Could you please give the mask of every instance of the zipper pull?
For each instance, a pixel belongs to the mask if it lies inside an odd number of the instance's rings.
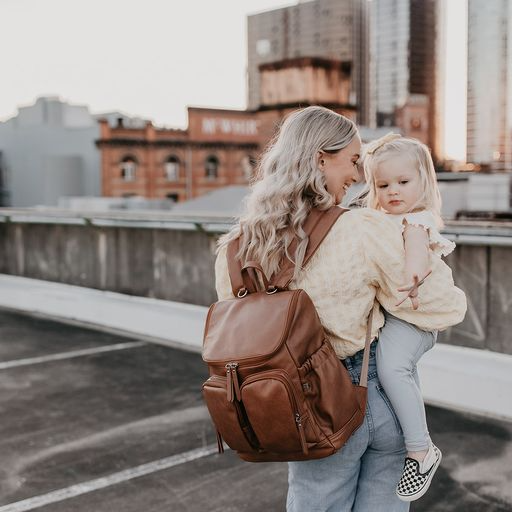
[[[233,402],[233,388],[231,370],[230,363],[228,363],[224,366],[226,367],[226,372],[227,380],[226,384],[227,400],[229,402]]]
[[[300,416],[301,415],[297,412],[295,415],[295,419],[297,426],[299,434],[302,450],[305,455],[308,455],[308,449],[304,431]]]
[[[236,368],[238,367],[238,363],[234,362],[230,362],[225,365],[226,369],[227,381],[227,396],[228,402],[233,402],[235,396],[238,401],[241,401],[241,395],[240,390]]]
[[[237,371],[237,367],[240,365],[234,361],[231,365],[232,379],[234,387],[234,390],[236,398],[240,403],[241,400],[241,394],[239,384],[238,376]]]

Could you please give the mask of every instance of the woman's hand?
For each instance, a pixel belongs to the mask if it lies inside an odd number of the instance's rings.
[[[416,274],[413,275],[413,281],[412,285],[407,285],[398,289],[398,291],[403,292],[407,292],[406,296],[396,304],[397,307],[401,305],[407,298],[411,299],[413,310],[417,310],[419,306],[418,293],[418,287],[422,285],[427,277],[431,274],[432,270],[428,270],[428,271],[420,280],[418,275]]]

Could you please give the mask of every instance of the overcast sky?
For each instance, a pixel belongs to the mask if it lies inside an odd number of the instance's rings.
[[[246,16],[253,13],[296,3],[292,0],[112,0],[0,0],[0,121],[15,115],[18,106],[30,105],[40,95],[57,95],[73,104],[87,104],[93,113],[118,109],[132,115],[152,119],[156,124],[177,127],[186,127],[186,105],[232,108],[246,108]],[[447,141],[447,149],[455,157],[460,156],[464,120],[460,109],[449,115],[451,139]],[[451,108],[460,103],[461,93],[456,74],[451,86],[454,97],[446,103]],[[465,0],[450,0],[450,5],[463,4]]]

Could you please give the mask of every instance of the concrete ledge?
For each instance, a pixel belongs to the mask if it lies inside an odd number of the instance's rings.
[[[62,322],[75,323],[198,352],[201,351],[204,324],[207,312],[205,307],[103,291],[76,286],[0,274],[0,307],[52,318]],[[443,407],[488,416],[512,420],[512,402],[508,393],[512,386],[512,356],[493,352],[438,343],[418,364],[423,394],[426,402]]]
[[[208,308],[199,306],[156,299],[146,298],[70,285],[8,275],[0,274],[0,307],[32,314],[41,315],[69,323],[76,323],[116,333],[200,352],[202,346],[203,328]]]
[[[437,343],[433,349],[425,354],[419,362],[418,367],[423,396],[427,403],[456,410],[464,411],[502,419],[512,420],[512,401],[510,397],[510,390],[512,386],[512,355],[452,345]]]

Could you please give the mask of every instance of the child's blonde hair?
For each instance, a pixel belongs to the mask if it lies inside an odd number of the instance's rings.
[[[365,145],[363,151],[363,164],[367,187],[366,206],[375,209],[382,209],[378,201],[375,179],[375,173],[380,163],[393,156],[409,156],[419,173],[423,192],[415,206],[431,211],[435,216],[439,226],[442,227],[441,210],[441,196],[439,190],[433,161],[428,147],[417,139],[405,137],[394,133],[389,133],[382,137]]]

